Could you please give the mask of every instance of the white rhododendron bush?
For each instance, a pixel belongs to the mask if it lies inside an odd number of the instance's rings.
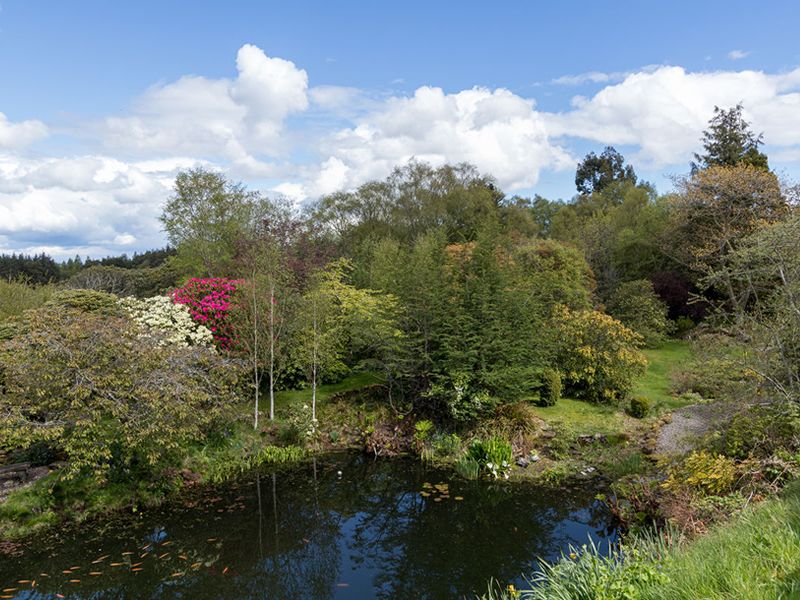
[[[202,346],[213,347],[214,338],[211,330],[205,326],[193,320],[189,308],[185,305],[173,303],[172,299],[166,296],[155,296],[149,298],[139,299],[132,297],[125,297],[118,300],[119,304],[127,311],[133,321],[140,325],[147,332],[142,335],[148,335],[159,338],[158,344],[173,344],[179,346]]]

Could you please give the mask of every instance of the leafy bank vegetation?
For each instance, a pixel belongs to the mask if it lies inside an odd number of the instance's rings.
[[[524,597],[617,598],[676,597],[722,597],[731,590],[791,590],[794,575],[775,562],[793,559],[792,533],[771,539],[773,515],[794,515],[794,491],[775,497],[800,469],[798,434],[800,234],[794,190],[774,175],[737,107],[716,113],[704,140],[705,151],[671,194],[658,195],[612,147],[586,157],[576,168],[577,195],[568,202],[505,196],[492,178],[467,165],[432,166],[412,160],[386,178],[321,198],[304,212],[201,168],[180,173],[161,217],[171,247],[137,256],[57,263],[46,257],[4,256],[0,270],[0,464],[25,463],[38,480],[24,487],[7,481],[0,509],[0,536],[18,539],[40,527],[117,508],[136,510],[200,481],[218,482],[264,464],[282,464],[330,449],[358,448],[377,456],[409,454],[450,467],[465,478],[533,477],[555,485],[567,478],[604,479],[604,497],[629,534],[610,558],[582,548],[540,571],[535,590],[490,592]],[[739,587],[697,557],[720,552],[718,563],[733,568],[758,552],[763,559],[737,571],[747,580]],[[726,544],[757,528],[764,536],[736,550]],[[682,437],[674,432],[681,419],[694,424]],[[770,588],[763,579],[769,571],[778,581]]]

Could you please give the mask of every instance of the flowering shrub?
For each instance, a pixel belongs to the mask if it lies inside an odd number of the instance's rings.
[[[562,306],[554,311],[553,325],[556,336],[557,364],[563,375],[563,380],[568,393],[575,397],[593,402],[609,403],[625,397],[632,388],[634,380],[644,373],[647,363],[646,358],[639,350],[643,342],[642,337],[611,317],[600,312],[587,310],[573,311]]]
[[[167,296],[156,296],[150,298],[140,299],[129,297],[119,299],[118,303],[128,314],[132,320],[147,331],[146,336],[153,332],[160,334],[159,345],[196,346],[212,346],[214,339],[211,330],[193,319],[189,309],[186,305],[176,304]]]
[[[241,281],[222,278],[192,278],[184,286],[173,291],[170,295],[174,303],[188,306],[193,321],[206,326],[212,333],[214,339],[221,349],[230,349],[234,343],[232,328],[229,317],[232,297]]]

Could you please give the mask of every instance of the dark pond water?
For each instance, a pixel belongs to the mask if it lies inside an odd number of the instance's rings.
[[[532,485],[464,481],[449,474],[406,461],[373,461],[362,456],[332,456],[284,472],[262,474],[221,489],[207,490],[160,509],[63,534],[58,541],[46,542],[16,558],[0,558],[0,594],[12,598],[150,599],[155,598],[218,599],[261,598],[279,600],[461,598],[484,588],[490,576],[508,583],[536,566],[536,557],[554,558],[570,544],[584,544],[590,535],[602,545],[610,543],[609,515],[593,497],[595,489],[546,490]]]

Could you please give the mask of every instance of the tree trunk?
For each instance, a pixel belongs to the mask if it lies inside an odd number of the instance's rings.
[[[255,392],[254,415],[254,430],[258,430],[260,380],[258,373],[258,321],[257,298],[257,293],[255,284],[253,282],[252,303],[253,329],[253,371]],[[255,273],[252,280],[255,283]]]
[[[270,414],[270,421],[274,420],[274,373],[275,351],[275,286],[274,279],[270,277],[270,354],[269,377]]]
[[[312,315],[313,327],[312,365],[312,420],[316,420],[316,399],[317,377],[318,324],[317,321],[317,310],[316,297],[313,301]]]

